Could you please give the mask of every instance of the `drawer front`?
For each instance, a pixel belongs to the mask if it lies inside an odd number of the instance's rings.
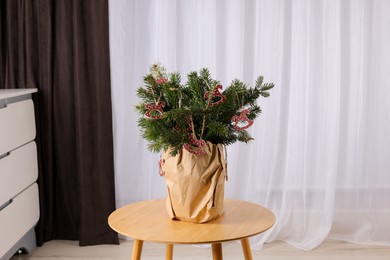
[[[38,185],[35,183],[28,188],[12,200],[12,202],[0,211],[0,258],[17,242],[25,235],[25,233],[35,226],[39,218],[39,216]]]
[[[22,145],[35,139],[36,132],[35,127],[34,106],[32,100],[28,99],[23,101],[18,102],[9,104],[6,107],[0,108],[0,156]]]
[[[9,200],[36,181],[38,176],[37,154],[36,145],[34,141],[10,152],[7,156],[0,159],[0,205],[2,205]]]

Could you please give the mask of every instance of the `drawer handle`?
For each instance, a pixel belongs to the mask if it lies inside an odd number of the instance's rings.
[[[4,204],[0,206],[0,211],[1,211],[11,204],[13,201],[13,199],[11,199],[5,203]]]
[[[10,155],[10,152],[8,152],[2,155],[0,155],[0,160]]]

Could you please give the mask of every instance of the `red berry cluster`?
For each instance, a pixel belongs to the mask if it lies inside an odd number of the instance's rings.
[[[161,78],[157,79],[156,83],[160,85],[161,84],[168,82],[168,79],[164,78]]]

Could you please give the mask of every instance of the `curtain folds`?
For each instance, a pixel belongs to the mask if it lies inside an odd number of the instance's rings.
[[[208,66],[213,77],[221,80],[222,86],[227,86],[235,77],[253,85],[257,74],[263,74],[266,82],[273,82],[277,85],[271,92],[271,97],[260,101],[263,113],[249,130],[255,139],[251,144],[235,144],[228,147],[229,161],[229,180],[226,185],[226,197],[240,198],[265,205],[277,214],[277,223],[272,230],[253,239],[252,244],[260,248],[264,242],[283,240],[301,249],[309,250],[316,247],[327,237],[354,242],[390,245],[388,220],[390,216],[390,102],[390,51],[390,2],[382,0],[346,1],[342,0],[318,1],[303,0],[249,1],[142,1],[110,0],[110,35],[115,162],[117,206],[134,201],[167,196],[164,180],[158,177],[157,161],[159,156],[148,152],[137,127],[137,115],[133,107],[138,101],[135,93],[151,63],[160,62],[170,71],[180,71],[184,82],[188,72]]]
[[[1,11],[0,25],[1,31],[0,88],[38,88],[38,93],[35,97],[37,123],[37,138],[39,154],[39,180],[41,216],[36,229],[39,244],[52,239],[62,239],[79,240],[81,245],[107,244],[118,243],[117,235],[109,227],[107,221],[108,216],[115,208],[114,172],[112,134],[112,118],[110,80],[108,16],[108,0],[58,1],[47,0],[15,1],[1,0]]]

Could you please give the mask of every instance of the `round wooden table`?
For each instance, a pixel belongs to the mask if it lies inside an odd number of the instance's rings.
[[[241,240],[241,243],[245,259],[252,259],[252,255],[248,238],[261,233],[267,230],[273,226],[275,222],[275,217],[273,213],[266,208],[252,203],[239,200],[225,199],[224,206],[224,214],[217,219],[203,224],[198,224],[174,220],[171,219],[166,212],[164,199],[159,200],[143,201],[128,205],[118,209],[109,216],[108,221],[111,228],[121,234],[133,238],[134,242],[132,256],[132,260],[137,260],[141,259],[142,247],[144,241],[166,243],[166,259],[172,259],[173,249],[173,244],[198,244],[211,243],[213,259],[222,259],[222,242],[236,240]]]

